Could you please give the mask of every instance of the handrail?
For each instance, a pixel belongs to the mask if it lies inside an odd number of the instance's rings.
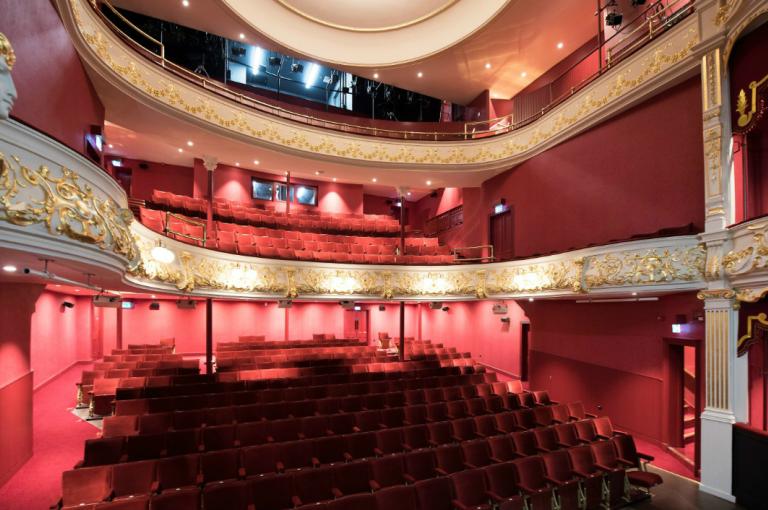
[[[312,126],[358,135],[402,139],[443,141],[476,139],[504,134],[521,128],[541,117],[585,85],[601,75],[613,66],[617,61],[610,58],[610,48],[608,48],[609,56],[606,60],[606,66],[599,65],[599,70],[570,88],[570,92],[550,99],[547,105],[528,117],[515,121],[513,113],[487,120],[465,122],[462,131],[454,132],[400,130],[365,126],[323,119],[294,111],[262,101],[234,91],[225,85],[192,72],[165,58],[165,47],[163,43],[145,32],[125,17],[107,0],[100,0],[111,12],[146,39],[159,46],[159,56],[127,34],[98,8],[98,1],[89,2],[97,16],[119,36],[150,60],[180,77],[245,106],[282,118]],[[670,19],[681,18],[691,13],[695,0],[675,0],[664,8],[662,0],[656,0],[644,11],[632,20],[634,22],[649,11],[661,5],[663,9],[651,16],[659,16],[676,4],[687,3],[684,7],[669,15]],[[547,85],[550,86],[587,59],[597,55],[602,60],[603,48],[626,29],[630,27],[631,22],[600,44],[596,49],[570,67]],[[648,37],[641,37],[622,50],[622,59],[626,57],[664,30],[654,32],[651,29]],[[635,27],[629,34],[635,34],[640,27]],[[668,19],[664,25],[672,26]],[[490,126],[485,129],[476,129],[482,126]]]
[[[490,244],[486,245],[482,245],[463,247],[458,247],[451,249],[454,256],[454,262],[462,262],[485,261],[492,262],[495,260],[494,251],[494,246]],[[457,256],[461,250],[472,250],[475,249],[489,249],[489,256],[485,256],[465,258],[458,258]]]
[[[202,246],[205,247],[207,239],[207,224],[204,222],[199,222],[178,214],[166,211],[164,226],[164,231],[166,235],[170,233],[181,237],[201,242]],[[198,237],[171,229],[169,220],[171,217],[175,218],[187,224],[202,227],[203,231],[202,239]]]

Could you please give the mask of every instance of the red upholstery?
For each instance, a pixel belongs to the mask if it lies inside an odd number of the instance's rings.
[[[102,466],[97,467],[83,468],[63,472],[62,478],[63,490],[62,503],[66,506],[75,506],[83,504],[94,503],[106,500],[109,496],[111,491],[111,476],[112,472],[110,467]]]

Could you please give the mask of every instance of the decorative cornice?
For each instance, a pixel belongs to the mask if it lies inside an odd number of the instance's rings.
[[[229,101],[188,82],[149,62],[111,33],[84,0],[58,0],[71,13],[78,33],[86,43],[84,58],[117,81],[149,100],[215,128],[249,140],[277,146],[314,157],[339,158],[351,163],[364,162],[418,167],[426,165],[454,165],[483,167],[500,165],[536,152],[571,135],[575,127],[583,128],[629,97],[638,88],[648,86],[654,80],[693,55],[695,46],[700,42],[696,17],[684,21],[671,32],[654,41],[607,74],[586,87],[543,117],[524,128],[488,139],[452,142],[394,141],[328,131],[279,119]]]
[[[732,299],[736,296],[736,292],[731,289],[717,289],[713,290],[703,290],[698,292],[696,297],[700,300],[717,299]]]

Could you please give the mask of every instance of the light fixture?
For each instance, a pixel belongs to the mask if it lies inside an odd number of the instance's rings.
[[[6,272],[15,272],[17,271],[17,267],[13,265],[7,264],[9,265],[4,265],[2,269]]]
[[[285,171],[283,172],[286,177],[288,175],[288,171]]]
[[[529,303],[530,302],[532,302],[535,300],[533,299],[535,298],[532,297],[528,298]]]
[[[152,299],[156,299],[156,295],[152,294],[154,295],[151,295],[151,297]]]
[[[149,308],[151,310],[156,311],[160,309],[160,303],[155,301],[150,303]]]
[[[521,77],[525,78],[527,76],[527,72],[523,71],[522,73],[521,71]]]
[[[672,325],[672,332],[676,334],[682,333],[684,323],[687,324],[687,318],[685,314],[676,314],[674,322]]]
[[[309,68],[305,76],[305,88],[308,89],[313,86],[318,76],[321,69],[319,65],[315,63],[311,63]]]
[[[378,79],[379,78],[379,74],[378,73],[374,73],[373,76],[374,79]]]
[[[122,165],[122,160],[120,159],[113,159],[111,162],[112,166],[117,167],[121,167]]]
[[[485,64],[485,68],[487,69],[491,69],[492,66],[490,62],[488,62]]]
[[[315,171],[314,174],[316,175],[320,175],[320,172],[319,171]]]
[[[113,144],[108,144],[108,148],[112,149],[113,148]]]
[[[423,74],[420,70],[417,74],[418,79],[419,78],[423,77]]]
[[[636,292],[632,292],[631,294],[632,296],[636,296],[639,294]]]
[[[177,149],[179,153],[182,153],[183,151],[183,149],[181,148],[179,148]]]
[[[239,37],[241,40],[244,39],[245,39],[245,34],[243,33],[241,33],[240,32]]]
[[[189,7],[190,3],[189,0],[182,0],[182,6],[185,7]]]
[[[256,159],[253,161],[254,165],[259,165],[260,163],[260,161]]]
[[[411,192],[407,192],[407,196],[411,196]]]
[[[333,182],[337,182],[337,178],[335,176],[332,180]]]
[[[239,164],[241,163],[237,162],[236,161],[235,166],[239,167],[241,165]]]
[[[372,177],[372,182],[375,182],[373,183],[377,182],[377,178],[375,176],[373,179]]]
[[[556,46],[558,50],[559,49],[563,49],[564,45],[564,43],[562,42],[558,42]]]
[[[432,181],[431,180],[427,180],[426,183],[427,186],[431,186],[432,185]]]
[[[194,142],[190,140],[186,142],[188,147],[192,147],[194,146]]]
[[[73,303],[69,301],[66,301],[62,302],[62,307],[71,309],[75,307],[74,303]]]
[[[168,264],[172,263],[175,259],[175,255],[172,251],[167,248],[163,246],[161,241],[158,241],[158,245],[152,248],[151,253],[152,258],[156,261],[161,263]]]

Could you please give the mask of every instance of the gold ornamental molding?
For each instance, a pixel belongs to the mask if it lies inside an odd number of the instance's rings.
[[[131,211],[120,207],[110,198],[101,199],[96,197],[92,188],[87,184],[81,184],[79,173],[61,165],[55,173],[46,164],[33,168],[24,164],[18,156],[10,156],[0,153],[0,220],[19,226],[44,225],[49,234],[66,236],[70,239],[95,246],[122,256],[129,260],[135,259],[138,253],[129,227],[134,220]]]
[[[733,299],[737,295],[735,291],[731,289],[716,289],[712,290],[702,290],[697,293],[697,297],[699,300],[718,299]]]
[[[726,274],[730,276],[739,276],[767,269],[768,265],[768,245],[766,241],[766,233],[768,229],[768,223],[754,223],[734,231],[734,248],[723,257],[723,267]]]
[[[737,99],[736,110],[739,115],[737,122],[739,128],[749,130],[749,126],[756,114],[758,120],[765,106],[758,104],[758,89],[768,82],[768,74],[759,80],[750,82],[749,86],[750,92],[750,98],[748,102],[747,95],[744,89],[740,89]]]
[[[738,9],[742,1],[743,0],[720,0],[718,10],[714,20],[715,26],[721,27],[729,21]]]
[[[723,61],[726,65],[736,42],[744,31],[759,17],[768,12],[768,5],[762,5],[753,11],[737,24],[733,29],[729,30],[724,50],[723,51]],[[731,4],[735,2],[727,2]]]
[[[575,125],[591,118],[598,119],[602,111],[691,56],[700,39],[698,25],[695,18],[683,22],[680,27],[656,41],[605,76],[600,78],[540,119],[525,128],[486,139],[451,142],[399,141],[337,133],[276,118],[240,105],[186,81],[142,57],[112,33],[96,15],[85,0],[60,0],[62,5],[68,5],[78,32],[90,54],[86,61],[97,61],[127,86],[185,116],[190,116],[213,127],[222,128],[233,134],[300,152],[312,157],[325,156],[347,160],[398,165],[479,165],[498,164],[536,150],[548,143],[569,135]]]

